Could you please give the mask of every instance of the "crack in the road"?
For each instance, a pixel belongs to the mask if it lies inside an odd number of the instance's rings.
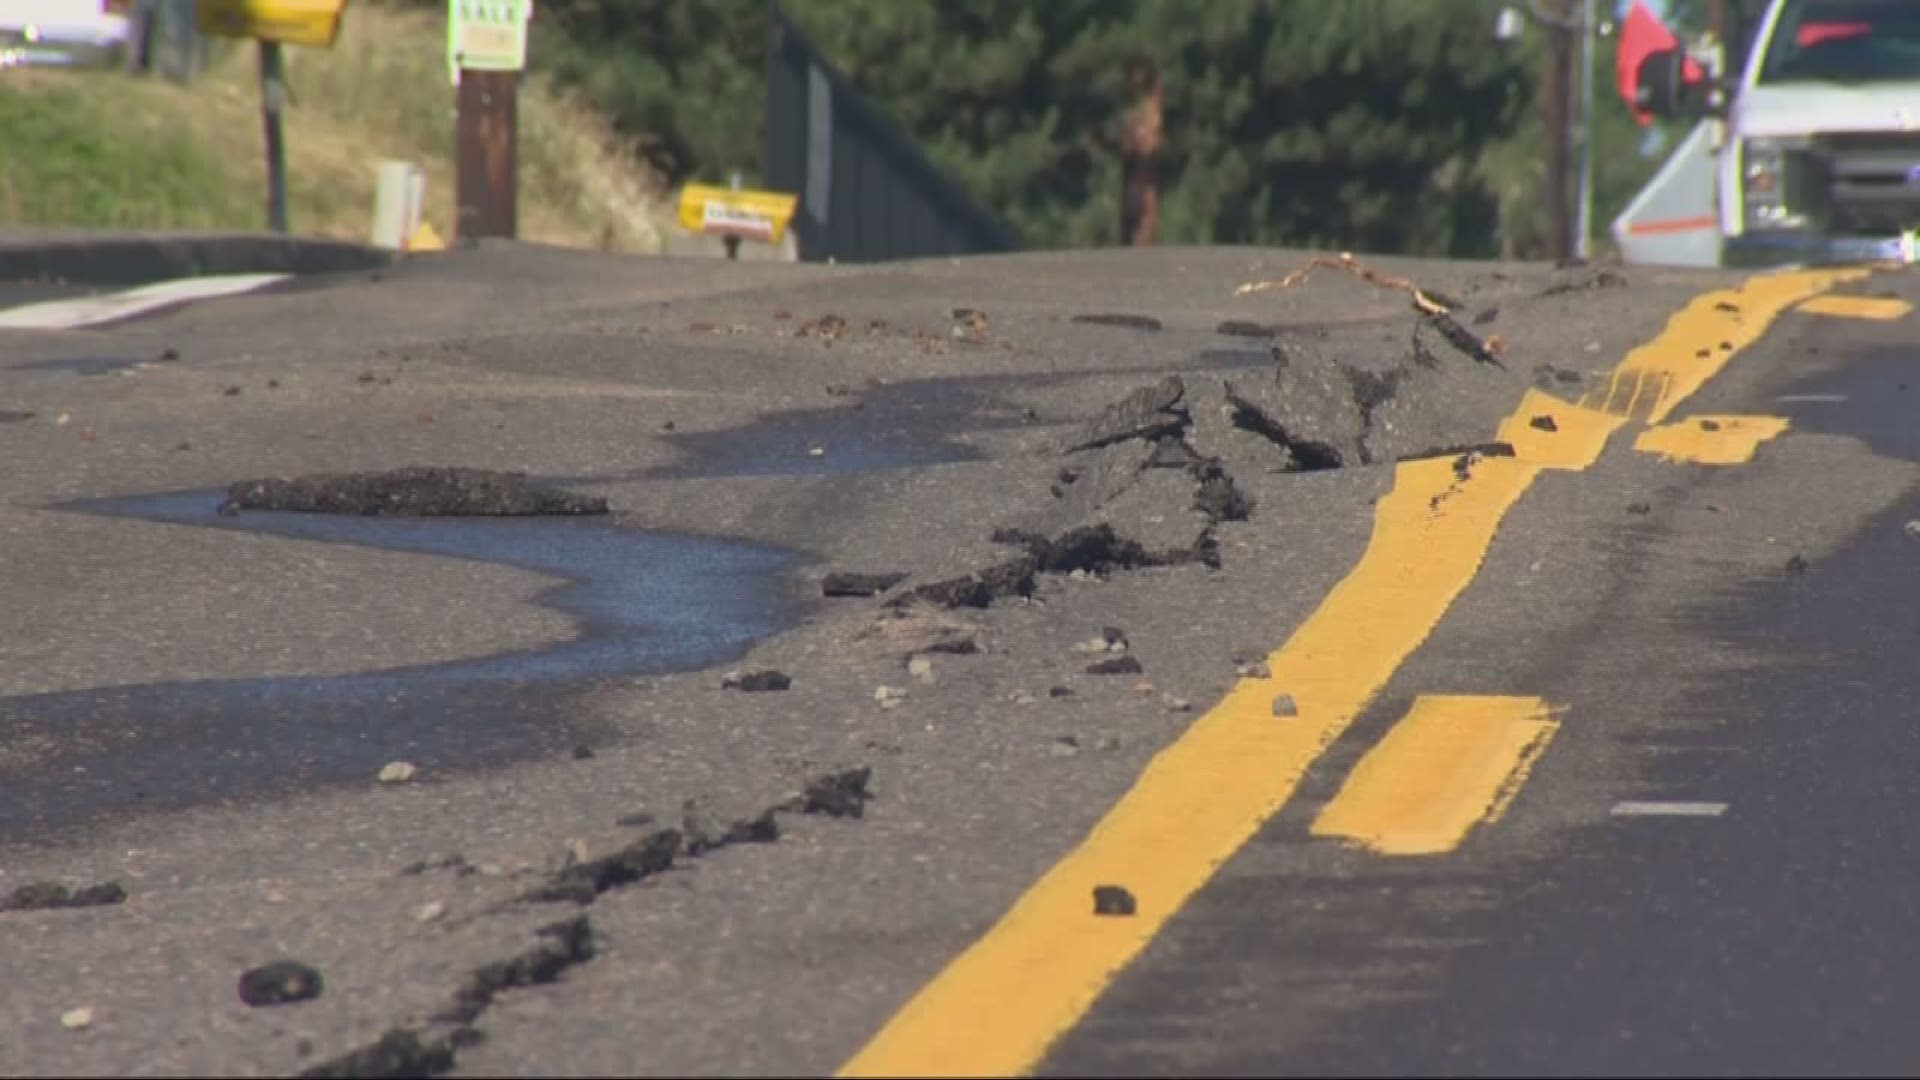
[[[390,1080],[441,1075],[455,1068],[459,1051],[485,1038],[478,1022],[503,991],[550,984],[596,957],[595,936],[588,909],[603,895],[666,873],[682,858],[698,858],[740,844],[773,842],[779,835],[776,814],[794,813],[858,819],[864,816],[866,802],[871,801],[871,767],[863,766],[814,776],[799,793],[720,829],[698,823],[691,804],[684,829],[656,829],[606,855],[590,860],[570,859],[543,882],[502,905],[575,903],[583,910],[538,928],[534,943],[506,958],[485,963],[469,972],[447,1007],[430,1015],[424,1023],[391,1027],[372,1042],[320,1062],[297,1074],[305,1080]],[[456,858],[412,865],[403,874],[438,868],[469,869]]]

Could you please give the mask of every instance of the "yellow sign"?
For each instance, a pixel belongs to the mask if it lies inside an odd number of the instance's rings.
[[[779,244],[797,208],[797,196],[766,191],[738,190],[709,185],[690,183],[683,187],[679,204],[679,220],[686,229],[712,235],[733,236]]]
[[[336,38],[347,0],[197,0],[197,26],[202,33],[213,36],[248,38],[291,45],[330,47]]]

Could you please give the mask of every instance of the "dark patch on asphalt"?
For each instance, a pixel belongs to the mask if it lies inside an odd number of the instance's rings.
[[[320,1063],[298,1074],[302,1080],[408,1080],[412,1078],[437,1076],[451,1070],[455,1063],[455,1047],[451,1041],[423,1041],[418,1033],[402,1029],[394,1029],[385,1033],[374,1043]]]
[[[746,692],[774,692],[788,690],[793,682],[789,675],[774,669],[764,669],[727,677],[722,680],[722,689],[731,689]]]
[[[391,471],[308,475],[292,479],[270,479],[239,482],[230,486],[220,511],[290,511],[333,514],[423,516],[525,516],[603,514],[609,512],[605,498],[583,495],[529,480],[527,474],[458,467],[411,467]]]
[[[86,377],[96,377],[168,361],[172,357],[162,356],[109,357],[93,356],[63,357],[34,361],[14,366],[11,370],[60,372]]]
[[[1080,324],[1113,327],[1146,332],[1157,332],[1163,329],[1161,321],[1153,317],[1134,314],[1116,313],[1095,313],[1072,316],[1071,322]]]
[[[117,812],[149,812],[364,780],[392,760],[408,760],[446,771],[563,754],[582,740],[565,707],[570,698],[599,680],[698,669],[734,659],[756,640],[790,625],[795,617],[782,583],[793,553],[756,544],[624,528],[605,518],[398,518],[260,512],[222,518],[214,492],[192,492],[75,504],[67,509],[499,563],[562,578],[537,601],[578,620],[578,637],[552,646],[461,661],[361,674],[162,683],[0,698],[0,729],[20,738],[43,738],[57,748],[48,766],[0,784],[0,839],[26,840]]]
[[[1131,892],[1122,886],[1112,885],[1099,885],[1093,889],[1094,914],[1098,916],[1109,916],[1126,917],[1136,915],[1137,903]]]
[[[124,889],[118,882],[108,882],[72,889],[58,882],[43,881],[21,885],[4,899],[0,899],[0,912],[9,912],[82,908],[120,904],[128,897]]]
[[[0,423],[9,423],[20,422],[33,419],[37,415],[34,411],[14,410],[0,410]]]
[[[1131,655],[1114,656],[1088,664],[1085,669],[1087,674],[1098,675],[1139,674],[1144,670],[1140,662]]]
[[[294,960],[278,960],[245,971],[238,979],[237,994],[245,1004],[255,1008],[279,1006],[307,1001],[319,997],[324,989],[324,981],[320,972],[312,966]]]
[[[1217,325],[1215,332],[1224,336],[1231,336],[1264,339],[1271,339],[1277,335],[1279,329],[1272,325],[1243,320],[1226,320]]]
[[[978,454],[953,439],[962,433],[1017,425],[983,416],[992,403],[985,392],[956,380],[918,380],[871,387],[859,394],[858,408],[836,407],[771,413],[740,427],[705,432],[672,432],[666,440],[688,456],[680,463],[643,471],[637,479],[703,478],[729,476],[828,476],[913,468],[978,459]]]

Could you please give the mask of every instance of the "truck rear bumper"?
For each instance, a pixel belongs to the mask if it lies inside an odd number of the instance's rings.
[[[1723,263],[1730,267],[1763,267],[1789,265],[1822,265],[1890,262],[1904,264],[1914,263],[1920,251],[1920,240],[1913,235],[1884,237],[1830,236],[1805,231],[1779,231],[1775,232],[1750,232],[1726,238],[1723,243]]]

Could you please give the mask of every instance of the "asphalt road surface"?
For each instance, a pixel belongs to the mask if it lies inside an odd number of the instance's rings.
[[[1454,310],[1450,325],[1333,266],[1288,289],[1240,290],[1302,266],[1301,253],[1213,249],[1031,255],[868,269],[602,257],[507,246],[178,306],[91,328],[0,333],[0,907],[0,1067],[15,1075],[1805,1074],[1911,1073],[1919,911],[1908,879],[1920,526],[1911,279],[1897,272],[1740,275],[1379,260]],[[361,517],[218,509],[233,482],[412,466],[509,470],[608,501],[611,514],[563,518]]]

